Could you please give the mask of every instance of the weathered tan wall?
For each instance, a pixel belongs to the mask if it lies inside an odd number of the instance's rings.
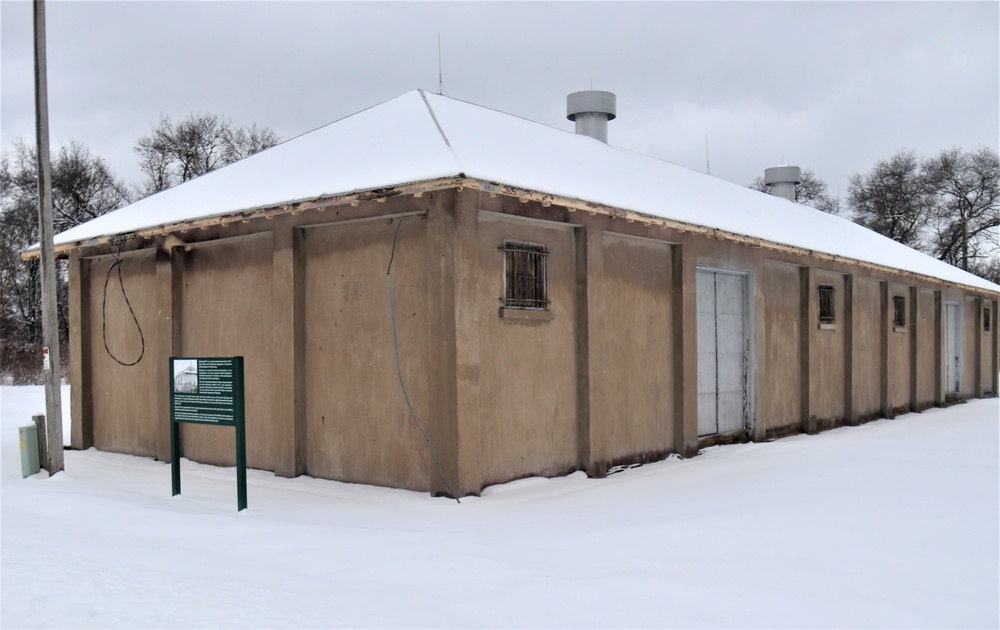
[[[765,337],[763,356],[757,359],[764,364],[765,381],[758,381],[757,422],[762,424],[765,431],[782,429],[793,426],[798,426],[801,421],[801,384],[802,380],[801,343],[802,310],[801,291],[801,270],[797,266],[771,261],[764,261],[763,289],[765,301],[764,317]]]
[[[965,296],[962,307],[963,368],[962,379],[962,393],[964,397],[975,397],[979,383],[977,379],[977,347],[981,342],[982,333],[977,326],[977,300],[973,297]]]
[[[817,286],[821,284],[834,286],[834,312],[835,320],[833,326],[820,328],[818,320],[818,288],[808,297],[817,303],[817,319],[806,324],[817,330],[812,360],[817,364],[812,372],[815,382],[810,382],[811,407],[810,414],[822,421],[840,421],[845,415],[845,377],[847,373],[845,362],[845,340],[847,324],[844,275],[818,268],[815,273]]]
[[[420,490],[428,490],[428,457],[422,436],[410,417],[397,377],[386,275],[398,217],[307,230],[305,234],[305,317],[306,473],[318,477]],[[391,270],[394,308],[403,378],[417,418],[427,427],[436,420],[428,415],[428,372],[442,368],[428,363],[428,301],[436,298],[427,291],[426,246],[426,218],[404,217],[399,233]]]
[[[261,230],[260,235],[192,245],[157,271],[152,248],[127,256],[123,270],[130,299],[146,334],[146,356],[137,368],[118,367],[104,352],[101,330],[102,285],[111,258],[88,258],[78,323],[89,341],[82,370],[93,389],[92,431],[95,445],[105,450],[163,456],[165,449],[161,389],[169,345],[182,356],[239,355],[246,356],[249,466],[423,491],[439,487],[423,438],[409,416],[397,382],[385,271],[398,218],[357,221],[368,215],[439,207],[435,219],[408,217],[400,230],[392,276],[403,374],[415,409],[463,494],[520,476],[559,474],[580,467],[599,475],[603,465],[671,451],[678,445],[697,444],[696,407],[679,392],[696,391],[677,355],[696,326],[692,297],[678,298],[679,278],[689,278],[692,292],[696,266],[743,270],[751,276],[753,438],[799,429],[805,410],[821,422],[878,417],[886,406],[899,409],[934,402],[943,376],[938,349],[945,300],[961,303],[961,370],[963,397],[995,391],[998,358],[996,300],[978,300],[957,288],[920,286],[904,331],[891,330],[891,297],[898,293],[912,301],[916,279],[857,268],[830,260],[808,271],[801,265],[819,263],[799,256],[568,210],[467,189],[340,208],[189,232],[180,236],[209,239]],[[504,237],[547,245],[551,321],[526,321],[500,317]],[[230,466],[234,459],[232,430],[184,424],[184,456]],[[108,325],[111,348],[127,358],[138,352],[131,320],[114,277],[109,288]],[[837,322],[831,331],[817,328],[817,284],[834,284]],[[992,331],[983,331],[982,306],[992,308]],[[530,214],[536,221],[503,216],[500,212]],[[168,318],[176,294],[179,317]],[[293,379],[274,367],[292,366]],[[344,223],[314,227],[329,219]]]
[[[858,358],[855,364],[859,372],[854,381],[856,390],[857,410],[858,418],[880,417],[881,413],[881,387],[883,382],[881,348],[885,328],[881,312],[881,286],[879,282],[870,278],[859,277],[857,283],[856,310],[858,319],[854,324],[856,332],[856,343],[855,352]]]
[[[592,457],[594,461],[613,463],[645,454],[660,454],[673,450],[673,401],[674,381],[672,371],[673,342],[672,335],[672,254],[670,244],[603,232],[603,290],[599,304],[592,304],[589,316],[600,335],[591,341],[592,365],[598,368],[591,376],[591,386],[600,394],[591,398],[597,404],[590,411],[590,428],[593,446]]]
[[[983,308],[990,308],[991,304],[985,298],[976,301],[977,315],[975,323],[976,339],[978,346],[978,362],[977,366],[979,375],[977,395],[981,395],[991,391],[992,386],[991,379],[992,362],[990,358],[991,338],[992,331],[985,330]]]
[[[191,248],[184,256],[181,316],[181,355],[190,357],[243,356],[245,365],[247,466],[272,471],[276,465],[276,456],[271,447],[286,436],[277,436],[271,416],[272,380],[269,370],[272,345],[271,305],[272,243],[270,232],[252,238],[223,240]],[[234,431],[228,428],[185,424],[181,427],[183,455],[195,461],[220,465],[235,465]]]
[[[480,381],[481,473],[483,486],[533,474],[557,474],[577,467],[576,403],[576,343],[575,240],[572,230],[539,223],[508,219],[492,213],[479,213],[480,272]],[[552,316],[551,321],[535,321],[501,318],[499,312],[503,290],[503,257],[500,249],[505,238],[544,244],[548,249],[548,294]]]
[[[906,304],[906,315],[905,326],[900,329],[891,328],[888,340],[888,371],[889,381],[888,404],[894,410],[910,410],[910,393],[912,362],[911,357],[912,336],[914,328],[911,312],[911,294],[910,287],[896,283],[890,283],[889,289],[888,316],[890,320],[890,327],[892,322],[893,296],[904,296]]]
[[[93,431],[94,447],[103,450],[147,456],[156,456],[157,440],[157,415],[152,394],[156,387],[167,388],[169,383],[156,383],[154,362],[166,360],[155,346],[153,331],[156,313],[155,256],[152,250],[123,256],[121,270],[127,296],[145,337],[145,354],[137,365],[129,367],[120,365],[110,357],[104,346],[102,306],[104,302],[104,285],[112,260],[110,256],[91,259],[89,290],[90,356],[90,364],[93,405]],[[139,333],[122,293],[116,270],[107,286],[106,319],[107,345],[118,358],[127,363],[136,360],[140,355],[142,344]]]
[[[996,394],[995,384],[997,368],[995,364],[996,356],[994,348],[996,328],[992,320],[996,309],[996,301],[984,299],[981,304],[983,308],[989,309],[990,329],[986,331],[981,318],[979,326],[982,347],[981,356],[981,362],[982,386],[984,394]],[[987,313],[983,313],[983,317],[987,317]]]
[[[921,288],[918,291],[917,330],[917,385],[916,398],[919,409],[933,405],[935,401],[937,380],[941,372],[940,363],[944,360],[937,355],[937,340],[939,321],[936,310],[943,307],[937,304],[936,293],[933,289]]]

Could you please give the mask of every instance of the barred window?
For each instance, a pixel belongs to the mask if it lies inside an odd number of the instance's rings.
[[[504,308],[517,309],[531,309],[548,310],[546,278],[546,260],[548,253],[544,245],[511,240],[505,240],[503,244],[504,260]]]
[[[905,309],[906,301],[904,296],[893,296],[893,327],[905,327],[906,323]]]
[[[819,323],[824,324],[833,324],[835,320],[834,291],[834,286],[822,284],[818,286],[819,296]]]

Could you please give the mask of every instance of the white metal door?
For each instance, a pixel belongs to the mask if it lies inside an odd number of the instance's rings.
[[[945,394],[958,394],[961,390],[960,367],[960,341],[959,308],[957,303],[945,303],[945,346],[944,350],[945,370]]]
[[[736,431],[746,427],[747,372],[746,275],[699,269],[697,273],[697,283],[698,407],[698,431],[700,436]]]

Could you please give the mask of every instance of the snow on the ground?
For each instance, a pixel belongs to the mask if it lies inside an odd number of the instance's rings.
[[[46,415],[46,407],[44,386],[26,386],[22,387],[0,387],[0,412],[3,422],[13,422],[15,436],[17,427],[32,424],[32,415]],[[62,415],[63,441],[66,446],[71,445],[71,413],[70,386],[65,384],[60,387],[60,403]],[[0,458],[8,453],[2,451]]]
[[[24,411],[38,406],[38,388],[1,388],[2,627],[777,627],[997,627],[1000,622],[998,565],[1000,416],[996,398],[768,443],[715,447],[690,460],[670,459],[597,480],[577,473],[561,479],[528,479],[486,489],[481,497],[456,502],[419,493],[305,478],[283,479],[257,470],[249,473],[249,510],[236,513],[235,470],[182,462],[183,495],[170,497],[170,466],[150,459],[95,451],[66,451],[66,472],[21,479],[16,427],[27,422]]]

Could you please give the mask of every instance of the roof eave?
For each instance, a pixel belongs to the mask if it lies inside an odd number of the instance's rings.
[[[847,264],[877,272],[907,277],[939,285],[955,287],[979,294],[1000,294],[987,288],[944,279],[939,277],[829,253],[804,248],[715,228],[675,220],[585,200],[538,192],[508,185],[466,178],[467,187],[478,187],[493,194],[502,194],[518,198],[522,202],[535,201],[544,206],[557,205],[565,207],[571,212],[582,211],[592,215],[602,214],[614,218],[622,219],[629,223],[638,223],[684,233],[700,234],[706,237],[738,243],[749,247],[760,248],[782,253],[812,258],[838,264]]]
[[[384,201],[392,197],[408,195],[420,195],[426,192],[461,187],[464,180],[462,174],[454,176],[330,195],[287,201],[278,204],[244,209],[233,212],[147,227],[132,232],[111,234],[58,244],[53,248],[57,257],[66,257],[75,249],[101,247],[126,234],[134,237],[147,238],[192,230],[227,225],[239,222],[245,223],[259,219],[270,219],[287,214],[296,215],[306,211],[323,211],[334,206],[355,205],[365,201]],[[37,244],[21,252],[21,258],[26,261],[40,257],[40,249]]]
[[[629,223],[636,223],[738,243],[750,247],[758,248],[840,264],[848,264],[872,271],[911,278],[939,285],[955,287],[978,294],[998,294],[986,288],[852,258],[804,248],[715,228],[680,221],[591,201],[523,188],[499,182],[467,177],[460,173],[455,176],[285,202],[279,204],[150,227],[130,233],[136,237],[147,238],[259,219],[270,219],[287,214],[296,215],[308,211],[322,212],[329,208],[344,205],[355,205],[368,201],[384,201],[392,197],[411,195],[419,196],[426,192],[450,189],[474,188],[492,196],[501,195],[516,198],[523,203],[536,202],[545,207],[556,205],[564,207],[571,213],[579,211],[595,216],[602,215],[623,220]],[[55,247],[56,257],[65,257],[75,249],[98,247],[109,243],[122,234],[112,234],[84,240],[60,244]],[[32,260],[41,254],[36,246],[21,253],[22,260]]]

